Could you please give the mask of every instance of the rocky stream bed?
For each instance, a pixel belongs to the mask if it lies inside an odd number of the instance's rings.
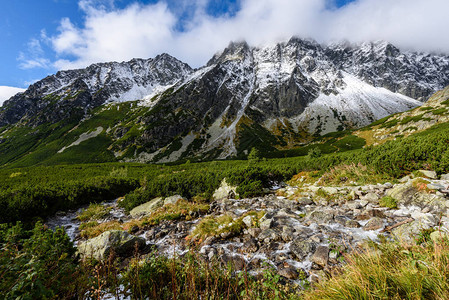
[[[63,226],[70,237],[78,247],[82,255],[92,254],[102,258],[108,243],[115,239],[127,240],[128,244],[137,242],[157,250],[158,254],[170,256],[185,254],[193,244],[188,238],[203,218],[211,216],[217,218],[226,214],[234,219],[242,218],[244,225],[239,233],[224,232],[196,241],[195,248],[198,254],[205,260],[219,259],[225,263],[231,263],[236,270],[247,270],[254,274],[260,273],[268,264],[273,266],[285,280],[301,284],[306,280],[313,282],[325,276],[333,266],[341,265],[344,254],[359,249],[366,240],[379,241],[379,235],[391,239],[398,239],[405,243],[413,243],[424,230],[430,230],[434,239],[449,231],[449,220],[448,216],[449,200],[448,193],[449,175],[444,175],[438,178],[434,172],[422,171],[422,177],[407,176],[395,184],[387,183],[371,185],[321,186],[317,183],[294,186],[283,184],[269,191],[262,197],[243,199],[235,199],[233,188],[224,184],[216,194],[206,215],[194,215],[188,220],[165,220],[154,226],[135,227],[127,232],[106,232],[95,238],[86,241],[81,238],[79,230],[80,222],[77,218],[82,209],[58,214],[47,220],[47,225],[52,228]],[[128,215],[115,200],[101,204],[112,208],[108,215],[98,222],[118,221],[122,223],[150,214],[155,209],[150,202]],[[385,196],[394,201],[398,208],[380,206]],[[161,206],[176,202],[177,196],[159,200]],[[259,219],[247,212],[262,212]],[[221,224],[224,227],[232,224]]]

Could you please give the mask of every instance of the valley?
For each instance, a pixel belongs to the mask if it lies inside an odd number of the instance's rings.
[[[61,71],[31,85],[26,91],[10,98],[0,109],[0,290],[6,299],[94,299],[404,299],[445,299],[449,294],[449,277],[445,269],[449,255],[449,118],[449,56],[402,51],[387,42],[319,44],[315,41],[293,38],[286,42],[253,48],[244,42],[234,43],[212,57],[205,66],[195,69],[167,54],[119,63],[97,63],[85,69]]]

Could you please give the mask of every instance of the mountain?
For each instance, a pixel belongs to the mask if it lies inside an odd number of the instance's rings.
[[[167,162],[190,158],[201,159],[244,157],[249,149],[256,147],[266,153],[290,149],[311,141],[315,137],[331,132],[359,128],[384,117],[419,106],[433,93],[449,84],[449,56],[424,53],[404,52],[386,42],[351,44],[346,42],[322,45],[310,40],[293,38],[287,42],[259,47],[251,47],[246,42],[233,43],[216,55],[203,67],[196,70],[166,54],[147,60],[133,60],[129,62],[96,64],[85,69],[59,72],[34,84],[26,91],[8,100],[0,110],[0,163],[16,161],[20,164],[69,161],[106,161],[113,160]],[[93,146],[97,150],[86,155]]]
[[[187,65],[165,53],[152,59],[134,59],[128,62],[117,63],[117,62],[93,64],[85,69],[61,71],[33,84],[23,93],[17,95],[6,101],[0,111],[0,126],[8,125],[23,120],[28,124],[37,125],[48,122],[54,123],[77,114],[85,115],[91,109],[108,102],[119,102],[143,99],[168,88],[193,70]]]

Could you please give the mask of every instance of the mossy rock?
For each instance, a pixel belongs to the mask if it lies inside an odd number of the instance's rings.
[[[151,200],[134,208],[130,211],[130,216],[133,218],[138,218],[149,215],[157,209],[163,206],[164,204],[164,199],[160,197]]]
[[[145,247],[146,243],[143,238],[134,236],[124,231],[116,230],[111,230],[103,233],[97,237],[88,240],[84,242],[80,242],[78,245],[78,251],[84,258],[93,258],[97,260],[107,259],[111,252],[120,257],[127,257],[132,256],[136,248],[141,249]]]

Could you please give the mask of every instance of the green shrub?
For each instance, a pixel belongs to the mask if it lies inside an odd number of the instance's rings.
[[[63,299],[70,298],[77,294],[77,262],[74,255],[76,250],[69,238],[61,228],[54,231],[46,229],[41,223],[37,223],[33,230],[27,232],[19,222],[17,225],[11,227],[5,226],[1,227],[0,254],[0,272],[1,276],[0,285],[0,291],[3,299]]]
[[[311,148],[308,152],[307,157],[312,159],[321,157],[322,155],[322,154],[321,150],[317,147],[313,148]]]

